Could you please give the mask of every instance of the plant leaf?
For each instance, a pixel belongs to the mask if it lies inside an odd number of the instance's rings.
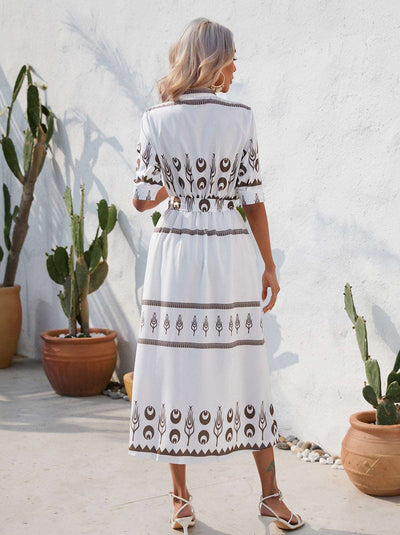
[[[20,70],[17,76],[14,86],[12,98],[12,102],[14,102],[15,101],[22,86],[22,84],[24,80],[26,72],[26,65],[23,65]]]
[[[28,123],[32,132],[33,137],[36,138],[38,134],[38,127],[40,123],[40,105],[38,87],[34,84],[29,84],[27,92],[27,111]]]
[[[4,156],[7,163],[9,167],[12,172],[21,183],[24,184],[24,177],[21,172],[15,148],[11,138],[7,137],[3,137],[2,142],[2,147]]]

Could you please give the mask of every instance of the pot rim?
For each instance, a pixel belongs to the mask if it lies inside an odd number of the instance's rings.
[[[66,328],[62,329],[56,329],[45,331],[39,334],[44,341],[54,344],[80,344],[84,343],[88,344],[102,343],[110,341],[115,339],[118,335],[117,331],[109,329],[103,328],[90,328],[89,331],[91,333],[103,333],[106,335],[102,337],[86,338],[59,338],[58,335],[61,334],[65,334],[70,331]],[[80,332],[80,329],[77,331]]]
[[[19,293],[21,289],[21,285],[19,284],[15,284],[12,286],[8,286],[4,287],[2,282],[1,284],[0,282],[0,291],[2,291],[4,293]]]
[[[363,432],[365,432],[376,435],[385,436],[389,437],[394,433],[398,433],[400,430],[400,424],[386,425],[379,424],[369,425],[376,420],[376,409],[372,410],[366,411],[361,411],[354,413],[350,416],[349,421],[352,427]]]

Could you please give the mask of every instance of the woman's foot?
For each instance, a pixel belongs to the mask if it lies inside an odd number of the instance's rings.
[[[191,505],[188,504],[182,500],[172,497],[173,501],[174,509],[174,518],[185,517],[192,515],[194,515]],[[180,492],[173,492],[174,494],[183,498],[189,501],[190,494],[187,488],[186,491],[182,493]],[[177,511],[182,507],[178,514]],[[184,507],[181,506],[185,505]]]
[[[296,515],[300,518],[299,522],[293,513],[290,523],[289,520],[292,513],[285,504],[280,498],[279,496],[268,498],[263,500],[263,503],[275,511],[277,515],[291,524],[294,525],[301,523],[302,519],[300,515]],[[260,514],[263,516],[271,517],[276,519],[276,516],[268,509],[262,505],[260,505]],[[266,494],[268,497],[271,493]]]

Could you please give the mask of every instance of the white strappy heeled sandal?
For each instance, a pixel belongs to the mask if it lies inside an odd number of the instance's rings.
[[[170,495],[183,501],[187,502],[179,508],[171,517],[169,521],[172,528],[175,529],[183,528],[183,535],[188,535],[188,527],[195,525],[195,518],[194,514],[195,512],[194,508],[190,503],[192,499],[192,495],[189,494],[189,500],[187,500],[170,492],[169,491],[169,495]],[[187,504],[191,505],[193,511],[192,515],[184,517],[175,517]]]
[[[286,520],[278,516],[276,512],[265,504],[263,502],[265,499],[279,496],[279,500],[283,499],[282,491],[278,490],[278,492],[265,497],[263,497],[261,493],[260,497],[259,508],[261,514],[261,506],[263,506],[270,510],[275,516],[276,518],[275,522],[278,527],[282,529],[286,529],[293,530],[299,528],[305,524],[304,520],[301,519],[300,515],[291,512],[290,520]],[[258,518],[264,522],[267,518],[269,521],[274,518],[270,515],[264,515],[260,514]],[[294,514],[295,519],[296,517],[297,523],[293,524],[290,523]]]

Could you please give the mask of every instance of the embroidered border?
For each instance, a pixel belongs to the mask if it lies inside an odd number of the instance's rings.
[[[229,309],[239,307],[260,307],[260,301],[244,301],[229,303],[204,303],[184,302],[164,301],[160,300],[142,299],[142,304],[156,306],[162,306],[180,308],[212,309]]]
[[[259,450],[274,446],[278,442],[278,438],[276,440],[267,444],[263,443],[259,445],[256,444],[252,445],[249,443],[246,445],[239,446],[218,450],[216,449],[212,451],[202,452],[204,451],[196,452],[195,450],[189,451],[187,448],[185,451],[179,450],[176,453],[172,450],[157,448],[155,446],[151,447],[146,446],[144,447],[131,445],[128,450],[128,454],[133,455],[133,451],[153,453],[158,455],[179,456],[205,457],[216,456],[220,456],[241,450]]]
[[[198,93],[213,93],[215,96],[215,92],[212,89],[207,87],[202,87],[204,88],[190,88],[186,90],[183,94]]]
[[[254,438],[259,427],[261,431],[261,444],[264,444],[264,431],[271,432],[273,436],[271,445],[276,443],[278,436],[278,427],[274,413],[274,407],[271,402],[268,411],[262,400],[259,412],[251,402],[242,408],[237,400],[235,409],[231,406],[225,414],[221,404],[211,410],[204,408],[197,417],[193,413],[193,405],[189,405],[185,410],[178,407],[166,409],[167,404],[163,403],[157,419],[157,411],[153,405],[147,405],[144,410],[139,411],[138,400],[133,399],[131,407],[130,428],[130,451],[145,451],[163,454],[184,455],[220,455],[228,452],[251,447],[250,442],[245,446],[243,440]],[[154,446],[134,446],[136,433],[147,441],[153,441],[156,437],[158,430],[158,447],[156,451]],[[226,442],[233,442],[237,443],[217,451],[219,437]],[[171,450],[165,449],[161,451],[161,443],[164,439],[173,444]],[[193,449],[189,452],[189,444],[191,438],[196,444]],[[212,415],[216,408],[216,415],[212,424]],[[239,432],[244,433],[244,437],[239,439]],[[215,440],[214,451],[210,443]],[[182,451],[185,445],[187,450]],[[204,451],[207,445],[209,450]],[[201,448],[197,453],[196,448]],[[260,447],[255,443],[256,448]]]
[[[217,230],[215,229],[199,229],[179,228],[159,227],[155,227],[154,232],[172,233],[179,234],[202,235],[206,235],[210,236],[214,235],[219,236],[224,236],[234,234],[250,234],[246,228],[240,229]]]
[[[240,103],[218,100],[211,98],[207,99],[194,99],[177,101],[171,102],[167,102],[157,105],[151,107],[146,110],[149,111],[159,108],[162,108],[170,106],[179,105],[183,104],[196,105],[210,103],[232,107],[241,107],[246,109],[251,110],[250,106]]]
[[[264,338],[256,340],[251,340],[247,339],[237,340],[233,342],[229,343],[194,343],[186,342],[164,341],[154,339],[142,338],[138,338],[137,343],[152,345],[172,347],[179,348],[202,348],[209,349],[213,348],[220,349],[228,349],[234,347],[238,345],[262,345],[266,342]]]

